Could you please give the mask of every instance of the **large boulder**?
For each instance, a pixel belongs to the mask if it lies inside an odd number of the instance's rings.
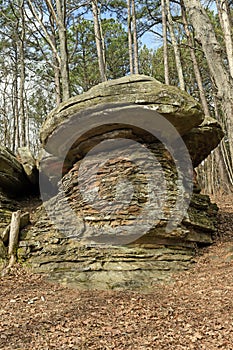
[[[201,162],[221,140],[223,134],[217,121],[205,119],[199,104],[186,93],[174,87],[164,85],[150,77],[135,75],[100,84],[84,94],[70,99],[56,108],[48,117],[41,130],[41,139],[45,152],[40,165],[42,171],[40,181],[44,206],[40,207],[35,217],[35,224],[22,232],[19,254],[20,258],[27,261],[37,272],[45,272],[53,279],[64,281],[88,288],[115,288],[127,286],[142,288],[160,280],[171,276],[174,271],[186,269],[191,262],[196,248],[211,244],[216,231],[217,206],[211,203],[209,197],[202,195],[193,182],[194,175],[193,168]],[[46,175],[54,183],[50,186]],[[54,194],[54,184],[57,184],[57,190]]]

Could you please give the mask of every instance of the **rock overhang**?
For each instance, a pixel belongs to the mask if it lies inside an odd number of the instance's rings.
[[[161,115],[176,128],[181,136],[193,128],[201,124],[204,118],[200,105],[186,93],[175,87],[165,85],[150,77],[138,75],[134,75],[99,84],[83,94],[74,97],[63,103],[50,113],[41,130],[40,136],[43,147],[50,153],[56,156],[61,156],[60,146],[63,141],[73,137],[73,128],[78,128],[78,124],[84,123],[87,127],[88,123],[91,128],[95,128],[95,122],[93,116],[99,119],[103,126],[105,116],[112,112],[115,117],[119,117],[119,123],[130,124],[129,119],[137,110],[143,119],[143,113],[156,118],[157,112]]]

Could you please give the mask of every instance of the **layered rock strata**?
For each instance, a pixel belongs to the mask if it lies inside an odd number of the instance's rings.
[[[195,249],[212,243],[216,230],[217,207],[211,203],[209,197],[201,194],[193,170],[219,143],[223,135],[221,128],[215,120],[205,118],[198,103],[187,94],[174,87],[164,85],[152,78],[145,76],[136,75],[102,83],[83,94],[70,99],[51,112],[41,129],[41,140],[45,154],[41,161],[40,189],[44,202],[35,215],[32,225],[21,232],[21,239],[18,254],[21,260],[27,262],[35,271],[47,273],[50,278],[72,284],[82,288],[128,288],[148,290],[158,281],[170,279],[174,272],[188,268],[192,262]]]
[[[73,284],[81,288],[137,288],[147,290],[157,281],[170,279],[173,273],[179,270],[187,269],[192,261],[195,249],[212,243],[215,232],[217,207],[211,203],[208,196],[201,195],[192,169],[201,162],[221,140],[223,134],[218,122],[205,118],[198,103],[185,93],[174,87],[164,85],[149,77],[136,75],[101,84],[93,88],[88,92],[70,99],[50,113],[41,131],[41,139],[46,155],[41,162],[41,188],[45,206],[39,208],[33,226],[22,231],[19,253],[20,258],[30,264],[36,271],[47,273],[50,278]],[[58,192],[53,193],[55,184]]]
[[[23,166],[14,154],[10,150],[3,146],[0,146],[0,261],[6,257],[7,249],[6,250],[7,239],[4,238],[4,233],[7,227],[11,221],[12,212],[17,210],[22,209],[19,200],[26,197],[26,196],[30,195],[30,192],[34,192],[33,185],[30,180],[30,178],[25,171]],[[24,217],[27,219],[22,221],[22,227],[26,226],[29,222],[29,218]],[[38,180],[38,174],[37,176],[37,182]]]

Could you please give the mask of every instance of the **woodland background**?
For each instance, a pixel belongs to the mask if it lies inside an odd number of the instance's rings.
[[[233,1],[221,0],[212,1],[186,0],[171,1],[167,0],[104,0],[100,1],[50,0],[0,0],[0,143],[16,153],[18,147],[28,146],[36,157],[40,148],[38,132],[46,116],[56,105],[72,96],[83,92],[100,82],[136,73],[149,75],[164,83],[177,86],[186,91],[200,102],[206,115],[216,118],[221,124],[225,132],[225,137],[219,147],[198,167],[198,174],[201,185],[207,193],[215,195],[233,192],[233,13]]]

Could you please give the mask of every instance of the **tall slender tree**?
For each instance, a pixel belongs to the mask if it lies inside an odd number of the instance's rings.
[[[129,54],[130,70],[130,74],[133,74],[134,72],[134,67],[133,52],[133,48],[132,31],[132,15],[131,0],[127,0],[128,17],[127,21],[128,25],[128,44]]]
[[[25,34],[26,30],[25,25],[25,15],[24,0],[20,0],[18,6],[19,4],[20,29],[21,33],[19,36],[19,49],[20,71],[20,77],[19,98],[19,110],[21,125],[21,133],[20,137],[22,146],[26,146],[27,142],[26,129],[26,124],[25,91],[25,73],[26,75],[25,66]]]
[[[134,61],[134,73],[137,74],[139,73],[139,66],[138,49],[138,42],[137,27],[136,10],[135,4],[135,0],[131,0],[132,10],[132,16],[133,34],[133,43]]]
[[[189,29],[186,12],[186,10],[184,6],[183,0],[181,0],[181,7],[183,23],[186,35],[192,61],[195,76],[199,91],[200,98],[204,112],[206,116],[210,116],[210,112],[204,90],[203,83],[199,66],[196,56],[194,48],[194,42],[193,42],[191,33]]]
[[[170,6],[170,0],[165,0],[167,14],[168,22],[168,26],[171,38],[171,40],[174,52],[176,65],[179,81],[179,85],[181,90],[185,90],[185,84],[181,59],[180,51],[175,34],[174,25],[174,24],[171,13]]]
[[[165,84],[169,85],[170,84],[169,73],[168,53],[168,49],[167,30],[167,15],[165,3],[165,0],[161,0],[161,8],[162,20],[163,38],[163,54],[164,68],[164,72]]]
[[[56,0],[56,5],[50,0],[45,0],[46,8],[42,6],[36,1],[26,0],[29,6],[32,16],[28,18],[34,26],[44,40],[49,46],[53,55],[53,59],[52,63],[48,58],[47,60],[48,64],[52,65],[56,79],[56,93],[61,92],[60,100],[67,100],[70,96],[70,83],[69,78],[68,55],[67,42],[66,19],[66,0]],[[58,30],[59,40],[59,44],[57,41],[56,36],[51,35],[51,32],[56,34],[54,30],[56,28]],[[48,25],[46,21],[47,16],[50,18],[50,23],[53,23],[53,27],[48,28]],[[61,84],[61,90],[58,86],[58,69],[60,74]],[[46,54],[40,44],[39,47],[44,55]],[[52,22],[50,17],[53,18]],[[56,63],[58,63],[58,68],[57,67]],[[37,36],[36,38],[37,42],[38,40]],[[57,96],[57,102],[59,99]]]
[[[94,28],[96,44],[98,58],[99,70],[102,83],[103,82],[107,80],[106,75],[106,65],[104,51],[104,45],[102,33],[101,22],[99,17],[99,13],[98,0],[92,0],[92,9],[94,24]]]
[[[233,77],[233,46],[232,29],[232,24],[230,18],[230,10],[229,5],[227,0],[216,0],[217,7],[220,20],[220,23],[223,31],[227,57],[228,61],[229,69],[232,79]]]
[[[184,3],[192,24],[195,30],[196,39],[201,43],[209,68],[213,80],[216,86],[218,94],[218,99],[220,102],[222,114],[224,117],[228,139],[228,145],[230,153],[231,163],[231,167],[233,167],[233,101],[233,80],[229,71],[226,67],[222,54],[221,46],[217,40],[213,26],[207,13],[199,0],[184,0]]]

